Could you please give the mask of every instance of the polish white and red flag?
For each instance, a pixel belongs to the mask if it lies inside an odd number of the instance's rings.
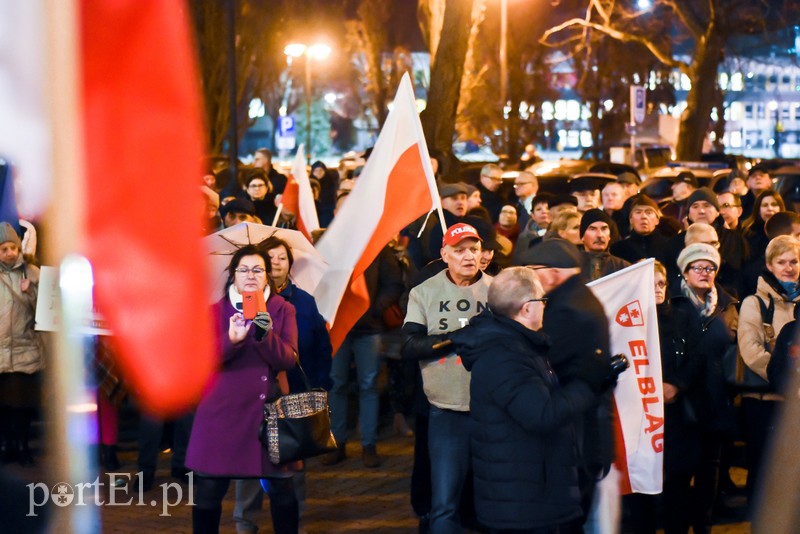
[[[419,217],[441,206],[409,76],[405,74],[401,81],[390,112],[373,150],[351,192],[338,211],[332,223],[318,243],[317,248],[328,263],[329,268],[314,293],[320,311],[331,326],[331,340],[335,352],[351,328],[369,308],[369,297],[363,275],[364,271],[398,232]]]
[[[615,407],[617,418],[615,424],[617,454],[615,464],[621,475],[620,493],[625,494],[633,493],[656,494],[661,493],[663,484],[664,424],[663,390],[660,347],[654,288],[654,261],[650,259],[636,264],[587,284],[604,307],[608,320],[610,332],[610,346],[612,354],[625,354],[631,366],[620,375],[614,394]]]
[[[35,218],[49,206],[62,228],[76,242],[68,252],[84,253],[93,265],[95,305],[110,326],[116,359],[141,408],[167,418],[195,406],[219,365],[211,316],[206,303],[205,252],[201,244],[203,204],[197,191],[203,171],[201,163],[204,152],[201,88],[187,2],[183,0],[96,0],[88,1],[0,0],[0,155],[15,167],[19,183],[21,215]],[[74,192],[74,196],[51,198],[50,191]],[[66,169],[65,160],[74,153],[79,163]],[[47,103],[48,90],[57,87],[57,100]],[[169,222],[155,215],[169,213]]]
[[[311,241],[311,234],[320,227],[307,169],[303,143],[298,149],[291,171],[290,177],[284,190],[281,200],[284,210],[295,215],[297,229]]]

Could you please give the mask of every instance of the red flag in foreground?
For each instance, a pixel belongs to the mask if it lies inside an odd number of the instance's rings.
[[[317,246],[330,267],[314,293],[321,313],[331,325],[331,340],[335,352],[348,332],[370,306],[363,273],[385,245],[403,228],[420,216],[438,207],[440,202],[426,145],[417,113],[413,90],[407,73],[401,82],[391,110],[373,150],[355,186]]]
[[[197,191],[201,172],[202,149],[199,87],[185,3],[177,0],[96,0],[80,2],[84,124],[87,179],[86,220],[88,239],[87,252],[94,269],[96,304],[110,324],[122,369],[143,407],[164,416],[185,410],[198,400],[216,365],[207,302],[205,256],[201,244],[201,202]]]
[[[311,233],[319,228],[319,221],[307,171],[304,152],[304,146],[301,144],[297,152],[292,168],[290,178],[287,183],[281,198],[283,209],[295,215],[297,228],[312,242]]]
[[[622,474],[621,489],[622,494],[634,493],[661,494],[663,479],[664,414],[660,347],[655,299],[653,288],[653,259],[637,264],[587,284],[604,307],[609,323],[611,352],[626,354],[631,366],[620,376],[614,394],[617,416],[616,420],[617,456],[615,463]]]

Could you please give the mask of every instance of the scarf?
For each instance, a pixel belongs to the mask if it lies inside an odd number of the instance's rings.
[[[800,294],[800,284],[793,282],[784,282],[779,280],[778,282],[785,292],[789,300],[794,301]]]
[[[716,287],[712,287],[710,291],[707,294],[705,300],[702,300],[686,283],[686,279],[681,279],[681,288],[683,295],[687,297],[700,312],[701,317],[706,318],[712,315],[717,307],[718,295]]]

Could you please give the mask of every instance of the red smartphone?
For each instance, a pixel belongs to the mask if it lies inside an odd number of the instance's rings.
[[[258,312],[267,312],[263,291],[246,291],[242,293],[243,301],[243,317],[247,320],[253,320]]]

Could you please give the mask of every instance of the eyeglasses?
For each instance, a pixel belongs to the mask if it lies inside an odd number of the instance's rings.
[[[255,267],[251,269],[246,267],[239,267],[234,270],[238,274],[245,275],[251,273],[255,276],[262,275],[266,273],[266,269],[262,267]]]
[[[533,182],[520,182],[513,184],[513,187],[516,188],[521,187],[525,185],[531,184]]]
[[[695,273],[698,274],[704,273],[709,274],[713,273],[717,271],[717,267],[712,266],[708,267],[693,266],[689,268]]]
[[[658,281],[660,282],[655,282],[655,287],[659,289],[664,289],[667,287],[667,283],[662,281]]]
[[[483,175],[483,177],[495,182],[502,182],[503,180],[502,176],[497,176]]]
[[[546,297],[541,297],[543,298],[538,298],[528,299],[526,302],[526,303],[531,302],[541,302],[546,304],[549,299]]]
[[[720,205],[721,210],[722,209],[729,209],[739,207],[741,207],[741,204],[724,203]]]
[[[261,183],[257,184],[256,183],[252,183],[248,185],[248,188],[265,188],[267,187],[266,184]]]

